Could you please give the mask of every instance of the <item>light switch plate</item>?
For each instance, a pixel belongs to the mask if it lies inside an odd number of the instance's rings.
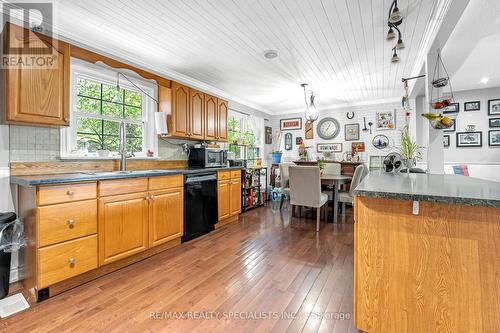
[[[413,215],[419,215],[419,201],[413,201],[413,206],[412,211]]]

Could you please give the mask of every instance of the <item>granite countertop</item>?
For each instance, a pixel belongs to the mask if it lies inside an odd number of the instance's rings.
[[[237,167],[205,168],[187,169],[175,169],[153,170],[135,171],[124,173],[120,173],[116,171],[112,172],[86,172],[62,174],[39,175],[27,176],[10,176],[10,183],[25,186],[47,185],[56,184],[81,182],[113,179],[132,178],[145,177],[160,176],[180,174],[190,174],[210,172],[222,170],[229,170],[244,169],[239,166]]]
[[[405,174],[392,174],[386,173],[372,172],[355,188],[354,193],[359,196],[394,199],[425,201],[429,201],[448,204],[454,204],[476,206],[484,206],[500,208],[500,183],[459,175]]]

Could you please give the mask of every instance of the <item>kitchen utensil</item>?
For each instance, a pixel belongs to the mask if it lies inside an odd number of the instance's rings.
[[[363,117],[364,127],[362,130],[363,131],[368,131],[368,129],[366,125],[366,119],[367,118]]]
[[[371,121],[367,124],[369,125],[369,130],[370,132],[368,133],[372,134],[372,127],[373,123]]]

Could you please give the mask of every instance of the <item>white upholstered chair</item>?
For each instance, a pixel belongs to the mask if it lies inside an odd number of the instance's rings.
[[[345,215],[346,203],[348,203],[352,205],[354,200],[354,190],[359,184],[367,173],[365,171],[366,167],[362,164],[357,166],[354,172],[349,191],[347,192],[339,192],[338,202],[343,204],[342,205],[342,214]]]
[[[289,197],[290,196],[289,179],[289,167],[291,166],[295,166],[295,164],[293,163],[280,163],[279,167],[280,173],[280,179],[282,191],[282,194],[280,204],[280,211],[282,208],[283,204],[285,195]]]
[[[316,208],[317,212],[316,231],[318,232],[319,228],[321,208],[328,202],[328,195],[321,192],[321,184],[319,167],[314,166],[291,166],[289,169],[290,196],[291,212],[293,212],[294,206],[303,206]]]

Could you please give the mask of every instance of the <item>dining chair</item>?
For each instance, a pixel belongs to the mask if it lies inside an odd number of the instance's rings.
[[[321,208],[328,202],[328,195],[321,192],[321,186],[320,171],[317,166],[291,166],[289,168],[290,198],[291,210],[293,213],[294,206],[303,206],[316,208],[316,231],[318,232],[319,228]]]
[[[341,173],[341,164],[339,163],[334,163],[328,162],[324,164],[324,167],[323,174],[330,175],[340,175]]]
[[[354,199],[354,191],[366,174],[365,171],[365,166],[362,164],[357,166],[354,172],[349,191],[343,192],[339,192],[338,202],[343,204],[342,205],[342,214],[344,217],[346,208],[346,203],[353,205]]]
[[[280,204],[280,210],[282,209],[283,203],[286,195],[288,197],[290,196],[289,177],[289,170],[290,166],[294,166],[296,164],[292,163],[280,163],[279,167],[280,173],[280,179],[282,191],[281,199]]]

